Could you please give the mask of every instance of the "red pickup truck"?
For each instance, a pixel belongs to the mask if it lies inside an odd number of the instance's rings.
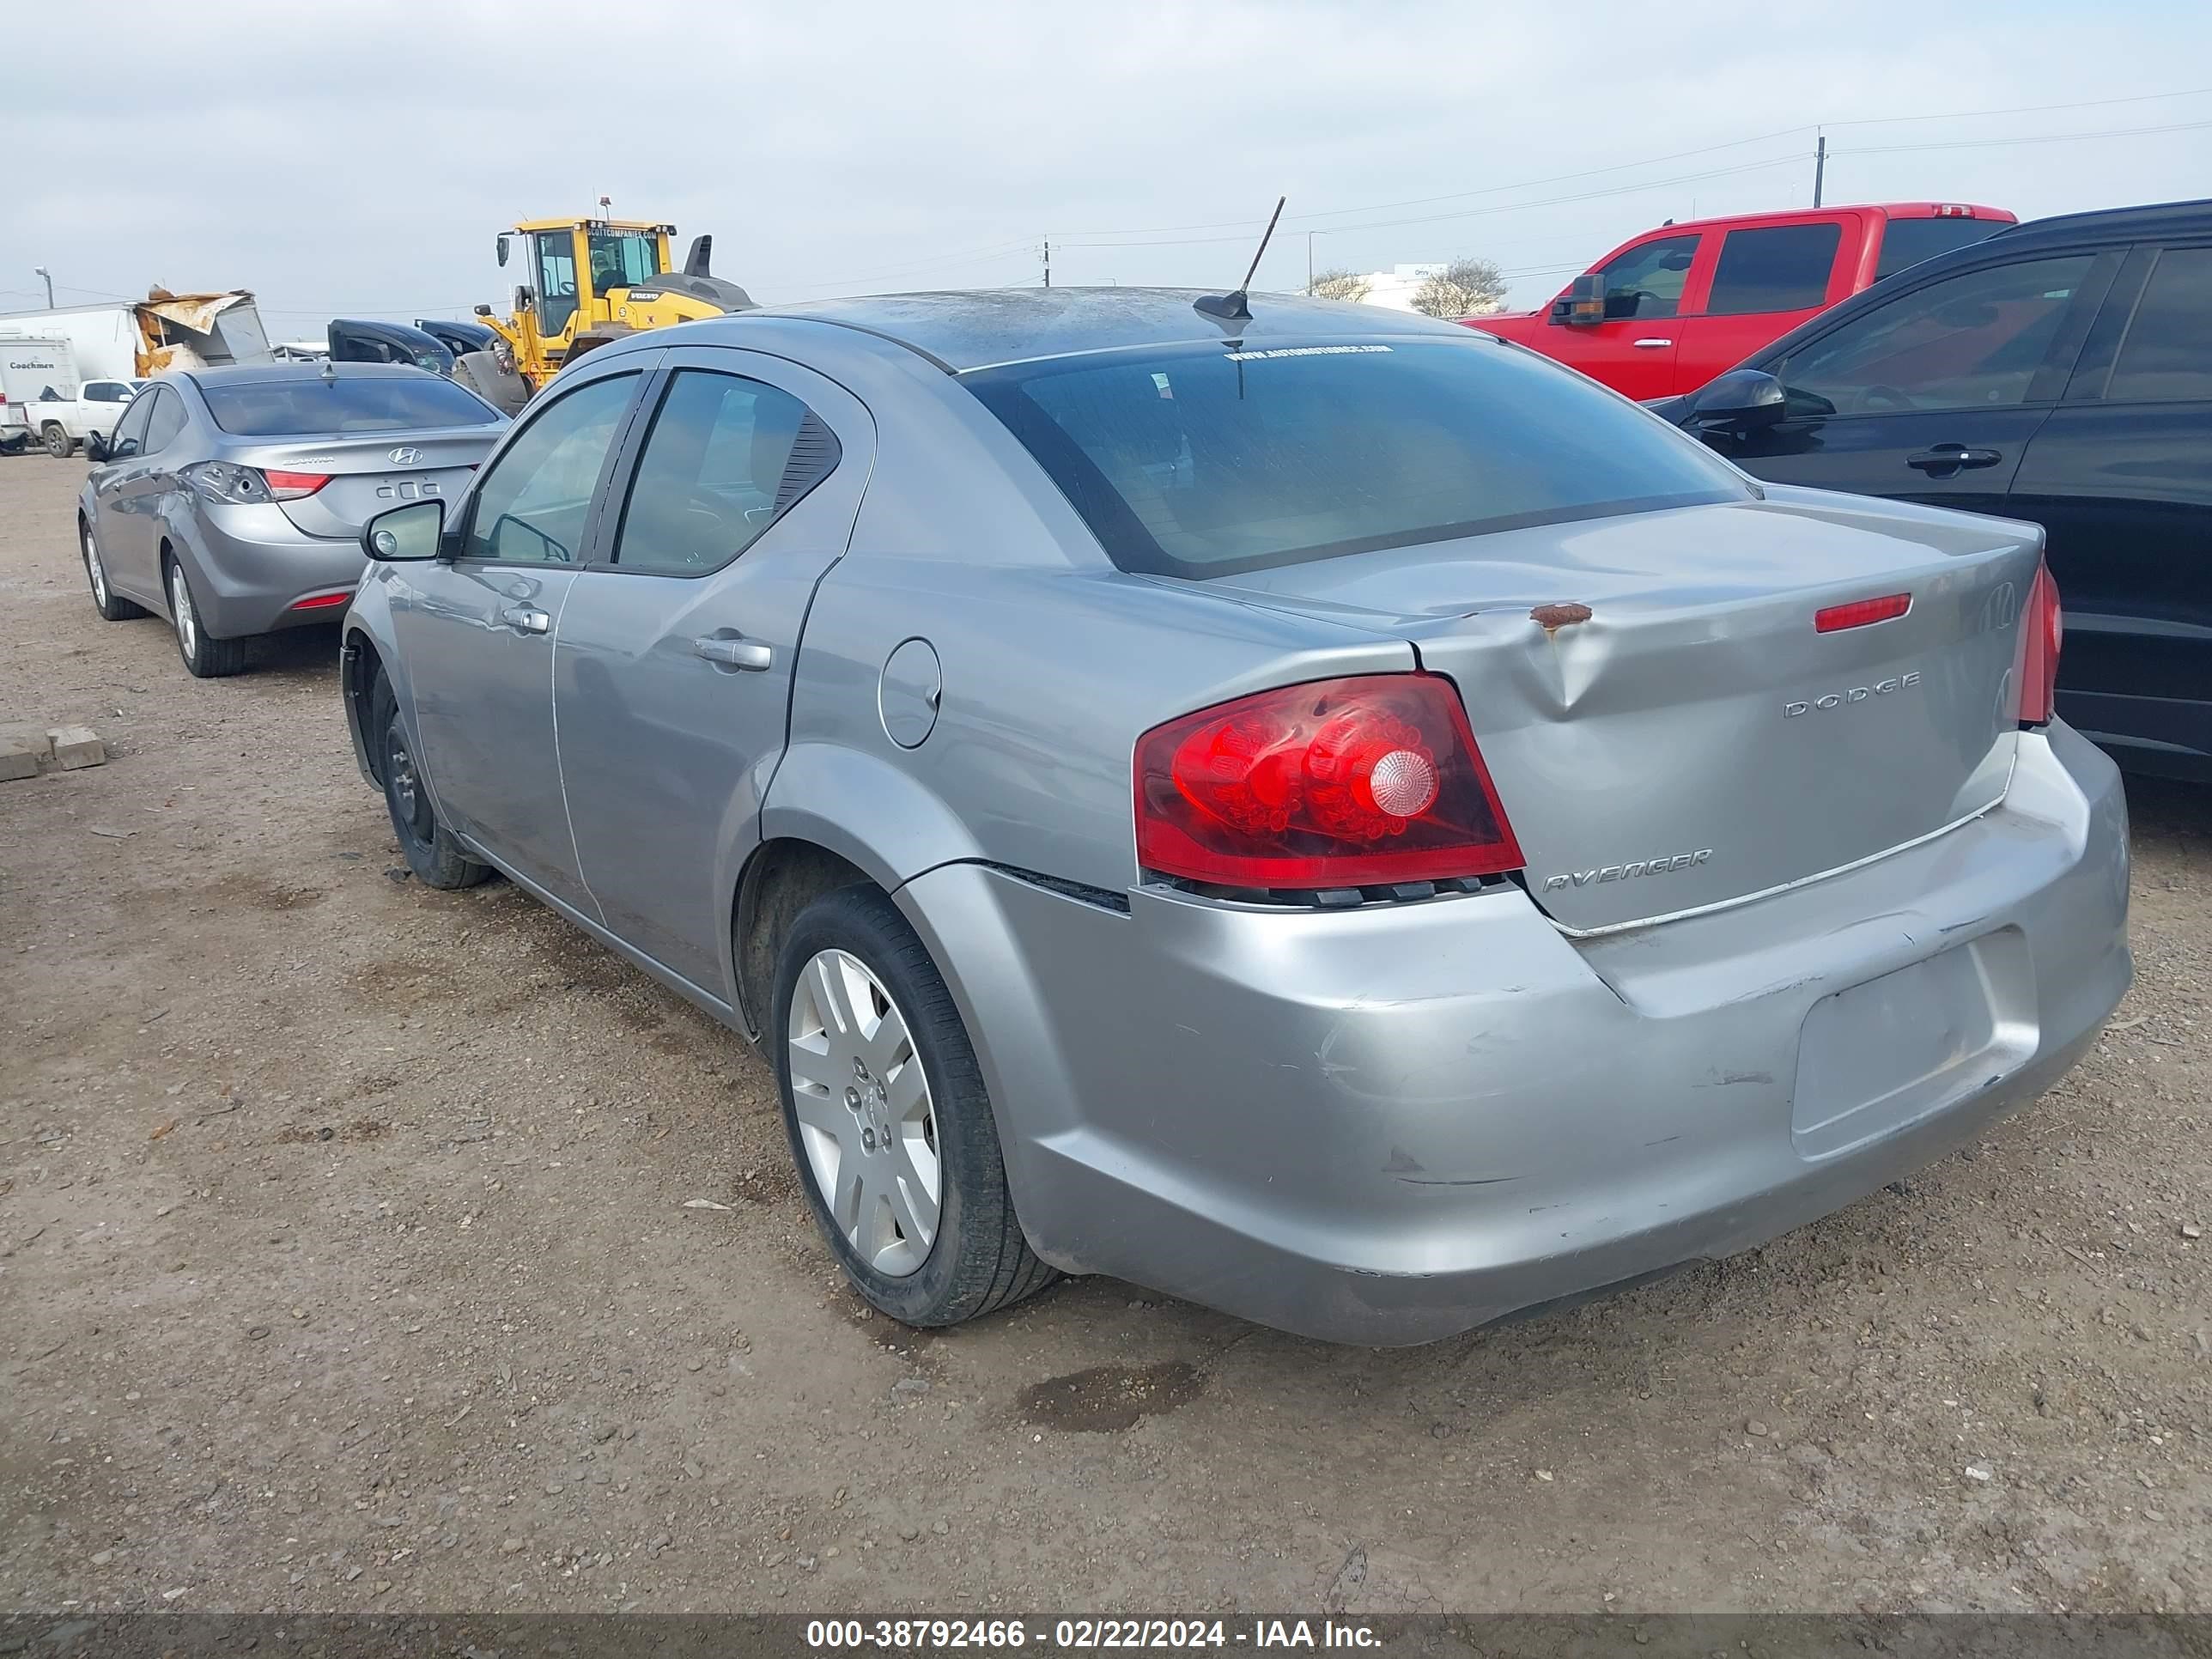
[[[1911,203],[1764,213],[1666,225],[1635,238],[1601,260],[1542,311],[1468,317],[1463,324],[1516,341],[1586,374],[1631,398],[1649,401],[1695,390],[1814,314],[1910,264],[1984,238],[2017,222],[2014,215],[1999,209],[1966,204]]]

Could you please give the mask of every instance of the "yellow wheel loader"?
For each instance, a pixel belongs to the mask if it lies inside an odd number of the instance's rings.
[[[567,362],[622,334],[753,308],[754,303],[741,287],[708,274],[712,236],[696,237],[681,271],[671,267],[672,225],[600,218],[523,221],[496,238],[497,261],[505,267],[520,239],[524,280],[514,288],[513,315],[501,320],[486,304],[474,309],[511,348],[514,370],[534,392]]]

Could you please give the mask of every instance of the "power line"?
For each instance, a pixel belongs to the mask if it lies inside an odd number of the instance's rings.
[[[2212,120],[2148,126],[1975,140],[1942,141],[1918,143],[1864,147],[1829,153],[1832,154],[1873,155],[2037,144],[2136,136],[2212,128]]]

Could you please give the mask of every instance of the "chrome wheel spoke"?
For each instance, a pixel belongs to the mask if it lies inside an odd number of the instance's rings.
[[[834,1226],[857,1255],[879,1273],[901,1278],[918,1271],[928,1256],[942,1216],[943,1179],[931,1088],[902,1012],[870,968],[848,951],[819,951],[803,969],[791,1000],[786,1034],[787,1069],[800,1151]]]

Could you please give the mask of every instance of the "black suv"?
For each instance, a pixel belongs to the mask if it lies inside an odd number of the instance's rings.
[[[2031,222],[1905,270],[1806,323],[1694,393],[1651,405],[1759,478],[1906,499],[2041,523],[2067,626],[2058,686],[2060,714],[2136,770],[2212,781],[2212,200],[2088,213]]]

